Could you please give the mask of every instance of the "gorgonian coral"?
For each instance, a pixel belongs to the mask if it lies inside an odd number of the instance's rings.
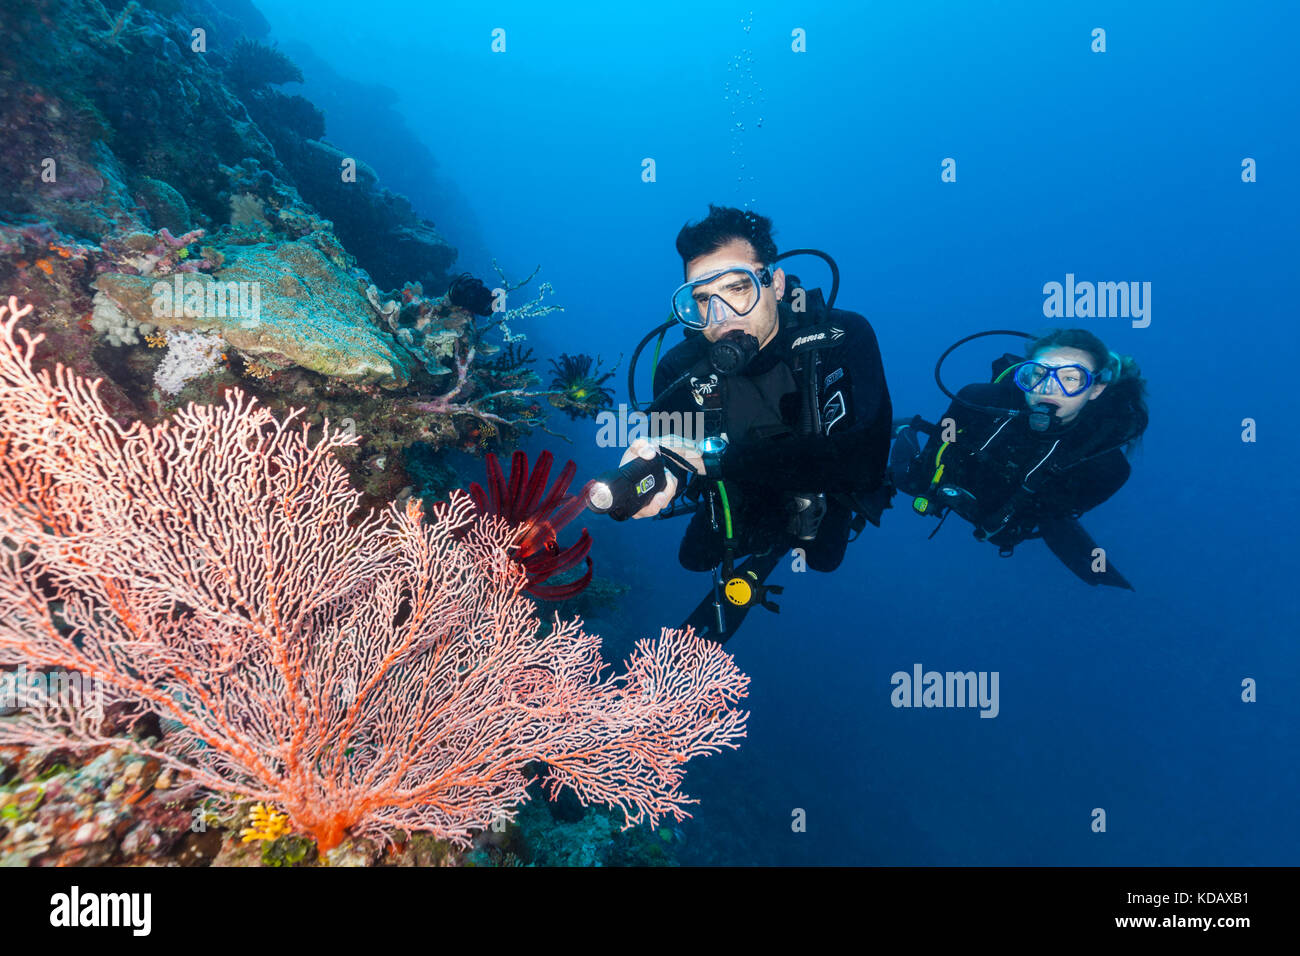
[[[326,853],[349,836],[391,840],[394,831],[425,831],[468,848],[476,831],[512,819],[540,765],[551,796],[570,787],[581,801],[611,804],[623,811],[625,826],[687,816],[683,766],[694,757],[738,746],[748,716],[736,707],[749,682],[721,647],[687,632],[664,630],[658,640],[639,642],[622,675],[602,675],[599,636],[582,633],[579,621],[559,621],[544,634],[508,552],[518,535],[498,518],[479,517],[465,495],[457,495],[429,522],[416,500],[379,514],[358,512],[359,498],[335,454],[357,438],[327,427],[317,440],[295,411],[281,421],[234,388],[221,406],[190,405],[159,426],[120,426],[100,403],[97,386],[59,366],[53,373],[32,367],[39,336],[15,337],[15,323],[31,311],[11,300],[0,318],[0,662],[63,675],[79,689],[27,699],[17,713],[0,721],[0,744],[81,749],[122,746],[144,753],[222,798],[273,805]],[[531,482],[512,470],[509,502],[497,480],[492,499],[509,514],[530,515],[554,527],[573,516],[564,494],[573,466],[543,499],[547,469],[540,460]],[[166,732],[136,740],[122,730],[150,710]],[[264,837],[285,825],[265,812],[249,828]],[[81,706],[88,681],[100,706]]]

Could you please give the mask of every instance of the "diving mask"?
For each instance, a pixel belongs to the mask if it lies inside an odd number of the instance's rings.
[[[1015,382],[1020,389],[1028,393],[1038,392],[1042,394],[1050,394],[1053,381],[1063,395],[1073,397],[1082,393],[1092,386],[1097,378],[1090,370],[1080,364],[1072,364],[1060,366],[1050,366],[1037,362],[1027,361],[1022,363],[1015,369]],[[1101,381],[1108,380],[1103,373]]]
[[[747,265],[734,265],[715,271],[679,286],[672,296],[672,309],[677,320],[686,327],[698,330],[723,323],[733,316],[745,316],[756,307],[761,297],[761,288],[771,286],[773,279],[770,269],[763,267],[757,274]]]

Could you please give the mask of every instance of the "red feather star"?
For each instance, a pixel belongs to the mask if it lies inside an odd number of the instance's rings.
[[[512,458],[509,482],[505,478],[494,453],[486,456],[488,478],[486,490],[477,483],[471,483],[469,491],[479,513],[502,517],[513,526],[527,529],[512,557],[527,573],[526,592],[540,599],[555,601],[566,599],[584,590],[593,577],[592,560],[588,557],[593,541],[585,527],[576,543],[561,549],[556,534],[585,508],[591,481],[587,482],[576,495],[565,494],[577,471],[577,465],[570,460],[564,466],[550,491],[544,494],[554,456],[547,450],[538,457],[530,477],[528,455],[522,451],[515,451]],[[547,579],[573,567],[585,558],[587,565],[586,573],[577,580],[556,585],[543,584]]]

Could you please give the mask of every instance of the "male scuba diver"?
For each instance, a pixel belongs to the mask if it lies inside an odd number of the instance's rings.
[[[687,570],[714,572],[713,588],[685,623],[702,635],[724,643],[754,605],[779,610],[769,597],[782,589],[764,582],[777,563],[786,556],[824,573],[839,566],[848,542],[870,521],[875,525],[893,493],[885,478],[893,412],[875,334],[863,315],[833,308],[839,273],[829,255],[811,250],[794,250],[778,256],[768,217],[713,204],[706,219],[683,227],[676,240],[686,279],[671,296],[674,321],[685,328],[686,339],[666,353],[656,364],[651,419],[703,424],[689,434],[636,440],[623,457],[619,477],[595,486],[592,508],[635,519],[691,512],[678,557]],[[830,303],[776,266],[777,260],[809,251],[831,264],[833,283]],[[671,321],[644,338],[636,354],[659,332],[661,344]],[[612,501],[636,493],[621,515]]]
[[[1129,478],[1130,466],[1125,454],[1145,431],[1148,421],[1144,380],[1134,359],[1111,352],[1099,338],[1084,329],[1056,330],[1031,341],[1023,359],[1009,354],[994,362],[992,383],[967,385],[954,396],[943,384],[940,373],[944,358],[963,343],[985,335],[1030,335],[1003,331],[980,333],[962,339],[942,355],[934,373],[941,389],[953,400],[938,426],[916,419],[895,422],[895,444],[889,465],[898,489],[914,497],[913,511],[945,520],[951,512],[973,524],[975,537],[995,545],[1007,557],[1021,541],[1040,537],[1068,568],[1084,582],[1133,589],[1076,519],[1110,498]],[[924,449],[919,449],[919,433],[929,436]]]

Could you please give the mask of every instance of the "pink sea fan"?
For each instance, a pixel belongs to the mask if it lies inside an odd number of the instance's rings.
[[[166,732],[161,742],[133,744],[223,797],[276,803],[326,851],[349,835],[385,838],[392,827],[428,832],[461,844],[526,799],[526,765],[545,763],[549,788],[572,787],[581,799],[617,805],[627,824],[688,816],[680,781],[691,757],[738,746],[748,715],[736,707],[749,682],[724,650],[689,633],[664,630],[658,640],[639,643],[621,676],[603,676],[598,637],[581,632],[579,621],[560,622],[542,636],[531,602],[520,593],[526,577],[509,557],[516,533],[500,519],[475,517],[472,500],[460,494],[431,522],[416,503],[364,516],[334,451],[356,441],[326,426],[316,442],[293,412],[282,421],[233,388],[220,406],[188,405],[167,423],[120,427],[104,409],[96,389],[60,365],[52,374],[31,367],[36,338],[14,328],[25,313],[11,297],[8,317],[0,307],[0,664],[72,672],[102,684],[104,703],[158,712]],[[89,748],[110,741],[100,713],[48,699],[0,723],[0,742]]]

